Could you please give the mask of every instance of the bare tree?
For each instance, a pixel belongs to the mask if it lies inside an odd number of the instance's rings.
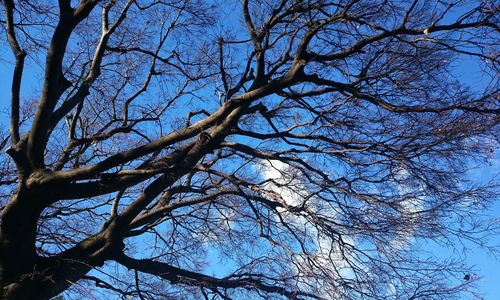
[[[439,258],[426,251],[430,244],[457,249],[473,244],[488,246],[486,237],[498,234],[498,224],[480,216],[484,208],[498,197],[495,184],[475,185],[466,171],[485,162],[498,147],[499,101],[498,69],[499,7],[495,1],[290,0],[257,1],[89,0],[71,1],[3,0],[4,17],[0,24],[6,40],[0,48],[13,50],[3,60],[13,65],[9,131],[2,131],[0,165],[0,288],[1,299],[48,299],[66,291],[68,297],[79,294],[90,299],[112,294],[143,299],[274,299],[449,299],[468,291],[476,276],[459,258]],[[483,83],[479,86],[460,81],[461,65],[467,60],[481,68]],[[32,93],[24,89],[28,77],[35,78],[37,69],[43,70],[40,88]]]

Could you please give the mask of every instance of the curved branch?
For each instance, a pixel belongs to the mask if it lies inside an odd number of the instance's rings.
[[[141,260],[132,258],[123,254],[113,259],[129,269],[131,269],[158,276],[169,281],[174,284],[183,284],[208,288],[211,289],[229,289],[242,288],[250,290],[257,290],[269,293],[276,293],[291,299],[326,299],[317,295],[309,293],[302,292],[298,290],[291,291],[281,286],[276,286],[268,284],[259,279],[251,277],[234,279],[230,276],[223,278],[218,278],[186,270],[164,263],[152,260],[146,259]]]

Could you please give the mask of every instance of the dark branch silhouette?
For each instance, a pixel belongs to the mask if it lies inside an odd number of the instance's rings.
[[[468,292],[478,277],[461,259],[438,260],[425,250],[426,241],[456,250],[474,243],[494,252],[487,238],[498,234],[498,224],[479,213],[499,197],[495,183],[475,184],[469,170],[485,164],[498,149],[499,111],[498,59],[499,7],[494,1],[388,1],[378,0],[213,2],[209,1],[97,0],[21,1],[3,0],[1,27],[4,38],[2,64],[12,64],[10,99],[10,125],[0,132],[0,202],[0,299],[49,299],[62,293],[87,298],[114,295],[146,299],[447,299]],[[480,65],[482,83],[463,82],[460,64]],[[41,88],[31,88],[39,73]]]

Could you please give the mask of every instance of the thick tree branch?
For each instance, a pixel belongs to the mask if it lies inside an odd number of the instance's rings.
[[[18,42],[15,31],[14,18],[13,12],[14,14],[15,5],[12,0],[4,0],[5,10],[7,39],[8,39],[11,49],[16,58],[14,71],[12,79],[11,94],[11,108],[10,131],[12,144],[16,144],[20,138],[19,129],[20,115],[20,90],[24,65],[24,61],[26,56],[26,52],[21,47]]]
[[[233,277],[231,276],[221,279],[199,273],[185,270],[172,266],[168,264],[151,260],[138,260],[124,255],[114,258],[119,263],[130,269],[137,270],[141,272],[156,275],[175,284],[182,284],[205,287],[211,289],[227,289],[242,288],[252,290],[258,290],[270,293],[276,293],[291,299],[325,299],[320,296],[299,291],[292,291],[280,286],[274,286],[266,283],[259,279],[250,277],[246,278]]]
[[[30,132],[28,138],[28,156],[32,164],[36,168],[44,167],[44,153],[48,137],[49,130],[49,122],[53,111],[61,95],[71,85],[64,77],[62,71],[62,64],[68,41],[74,28],[84,19],[89,15],[92,9],[96,6],[99,1],[92,1],[88,0],[81,3],[79,7],[74,10],[69,8],[68,1],[61,1],[61,12],[58,23],[53,34],[51,42],[47,53],[45,69],[45,75],[42,93]]]

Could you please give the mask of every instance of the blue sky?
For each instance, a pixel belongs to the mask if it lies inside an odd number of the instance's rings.
[[[498,259],[491,256],[482,249],[477,248],[466,254],[466,261],[475,266],[478,272],[477,275],[481,277],[478,282],[478,286],[485,299],[490,300],[499,299],[500,291],[500,263]],[[6,131],[8,127],[8,118],[3,112],[9,109],[9,94],[11,81],[12,61],[12,55],[10,51],[6,46],[4,37],[0,45],[0,109],[2,113],[0,116],[0,126],[2,132]],[[460,76],[459,80],[480,88],[488,83],[488,79],[482,78],[477,62],[473,60],[465,60],[457,64],[457,72]],[[22,99],[29,99],[40,84],[39,79],[43,77],[41,73],[41,69],[37,66],[28,57],[22,84]],[[500,168],[500,153],[495,153],[495,156],[490,163],[471,171],[471,177],[475,178],[478,182],[482,182],[490,180],[494,178],[499,179],[498,175]],[[500,201],[496,201],[487,212],[492,217],[500,218]],[[207,271],[218,275],[223,273],[216,260]],[[491,240],[492,244],[500,245],[500,236],[493,236]],[[440,253],[440,256],[446,257],[446,253]],[[209,254],[215,257],[214,253]]]
[[[490,300],[499,299],[500,291],[500,257],[495,258],[482,249],[477,248],[467,254],[467,260],[470,264],[475,265],[480,277],[478,284],[480,290],[484,295],[485,299]],[[466,59],[461,62],[457,62],[457,74],[461,77],[457,78],[462,82],[479,90],[486,87],[490,82],[490,78],[484,78],[478,63],[477,59]],[[480,183],[484,183],[493,180],[500,185],[500,152],[497,147],[497,151],[490,162],[480,167],[470,171],[470,178],[476,180]],[[497,201],[490,207],[486,213],[500,222],[500,201]],[[492,236],[491,244],[500,246],[500,236]]]
[[[481,277],[478,281],[479,290],[484,294],[485,299],[490,300],[499,299],[500,291],[500,286],[499,282],[500,278],[500,257],[494,257],[482,249],[475,247],[477,248],[467,254],[467,262],[475,266],[478,271],[478,275]],[[471,171],[471,177],[476,179],[481,182],[489,180],[494,180],[499,184],[500,157],[500,153],[497,152],[491,163],[475,170]],[[486,212],[493,218],[497,218],[497,222],[500,222],[500,201],[497,200]],[[500,245],[500,236],[496,235],[491,238],[491,245]]]

